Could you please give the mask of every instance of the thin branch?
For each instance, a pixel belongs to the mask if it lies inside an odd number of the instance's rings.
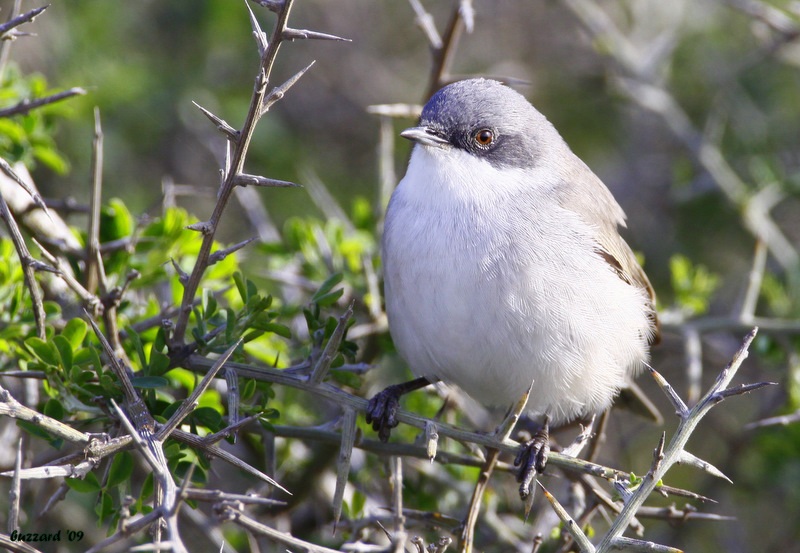
[[[24,438],[17,441],[17,450],[15,458],[14,473],[9,493],[9,499],[10,503],[9,516],[7,523],[8,532],[10,533],[19,527],[20,500],[21,498],[21,483],[20,472],[22,468],[23,450],[26,441]]]
[[[619,90],[641,107],[658,115],[674,135],[685,144],[687,149],[710,176],[730,203],[742,211],[742,221],[746,229],[756,238],[764,241],[784,269],[793,270],[800,262],[800,254],[771,218],[764,203],[758,194],[751,198],[751,188],[741,179],[727,160],[719,146],[704,136],[696,129],[688,115],[672,94],[661,85],[653,71],[649,69],[640,53],[621,33],[607,14],[595,3],[588,0],[565,0],[564,4],[569,8],[596,42],[603,45],[607,58],[624,77],[615,77],[614,82]]]
[[[389,458],[389,467],[390,471],[389,482],[391,493],[391,503],[393,515],[393,533],[391,537],[392,545],[392,551],[395,553],[404,553],[407,535],[405,527],[406,520],[403,514],[403,458],[395,455]]]
[[[755,245],[755,250],[752,265],[748,275],[748,286],[740,309],[738,318],[745,322],[750,322],[754,318],[758,300],[760,293],[766,267],[768,249],[762,240],[757,239]]]
[[[290,88],[314,65],[315,61],[312,62],[289,78],[282,84],[272,89],[268,95],[264,98],[260,112],[259,118],[260,117],[269,110],[272,105],[283,98]]]
[[[67,425],[57,420],[42,414],[20,403],[12,396],[8,390],[0,386],[0,415],[6,415],[16,419],[23,420],[36,425],[51,434],[67,441],[75,443],[79,445],[87,445],[90,441],[89,435],[78,431]]]
[[[248,494],[227,493],[216,489],[208,489],[188,488],[181,492],[182,496],[188,499],[207,502],[216,503],[226,501],[235,502],[239,502],[246,505],[257,505],[271,507],[278,507],[287,506],[286,502],[256,495]]]
[[[625,500],[623,509],[597,547],[598,552],[606,552],[614,549],[621,543],[619,539],[638,510],[666,473],[681,457],[689,438],[700,421],[720,400],[719,394],[724,392],[748,354],[748,349],[759,329],[754,328],[745,338],[741,346],[730,362],[720,373],[716,381],[701,400],[690,410],[682,414],[680,423],[669,444],[664,448],[659,447],[651,469],[628,499]]]
[[[426,93],[425,100],[429,98],[439,89],[444,85],[449,78],[450,69],[459,41],[461,34],[464,29],[464,14],[459,3],[454,9],[450,20],[442,40],[442,44],[440,48],[432,49],[433,61],[429,77],[428,88]]]
[[[345,489],[349,474],[352,454],[357,434],[357,419],[356,412],[353,408],[346,407],[344,410],[344,415],[342,419],[342,427],[341,440],[337,464],[337,475],[336,484],[333,497],[333,517],[334,533],[341,517],[342,505]]]
[[[230,504],[224,502],[216,512],[220,520],[232,522],[240,526],[249,532],[257,536],[261,536],[271,541],[285,545],[293,548],[297,548],[308,553],[339,553],[338,550],[331,549],[313,544],[274,529],[259,522],[241,511],[236,509]]]
[[[209,456],[217,457],[233,466],[258,478],[282,491],[288,495],[293,495],[289,491],[272,478],[225,450],[209,444],[205,439],[191,433],[175,428],[170,435],[171,438],[199,449]]]
[[[228,362],[227,367],[238,372],[240,378],[250,378],[260,381],[265,381],[306,391],[342,406],[350,406],[362,413],[366,410],[368,401],[361,397],[350,394],[330,384],[324,382],[318,385],[309,382],[307,377],[295,373],[290,369],[279,370],[266,367],[258,367],[236,362]],[[501,440],[496,436],[478,432],[471,432],[443,422],[437,422],[437,429],[439,434],[463,443],[473,443],[481,446],[497,448],[506,453],[516,456],[521,444],[508,439]],[[567,471],[588,474],[611,480],[616,477],[628,478],[629,473],[563,455],[557,452],[551,452],[547,463]],[[399,409],[396,416],[399,421],[423,430],[430,420],[414,413]],[[199,355],[190,355],[184,366],[189,370],[204,373],[214,362]],[[428,458],[424,448],[420,448],[421,458]],[[441,458],[442,452],[438,452],[436,458]]]
[[[292,182],[269,178],[256,175],[246,174],[243,173],[235,176],[232,180],[235,186],[254,186],[280,188],[297,188],[303,186]]]
[[[10,536],[0,534],[0,545],[8,551],[12,553],[42,553],[40,550],[35,548],[24,542],[16,541],[10,539]]]
[[[442,39],[436,28],[433,16],[425,9],[419,0],[408,0],[416,16],[415,22],[420,28],[426,37],[431,48],[435,50],[441,49],[443,44]]]
[[[313,384],[320,384],[327,374],[338,352],[346,330],[352,316],[353,315],[354,301],[352,301],[346,310],[339,318],[336,326],[313,370],[309,378],[309,382]]]
[[[209,258],[209,266],[213,265],[218,262],[223,260],[230,255],[240,250],[255,240],[255,238],[249,238],[245,240],[223,249],[215,251]]]
[[[31,256],[24,239],[14,218],[4,198],[0,194],[0,216],[4,219],[21,264],[23,272],[23,279],[31,297],[33,313],[37,331],[37,336],[42,339],[46,339],[45,322],[46,315],[44,310],[42,293],[35,278],[35,270],[39,263]],[[7,165],[3,160],[3,164]]]
[[[103,271],[100,250],[100,221],[102,198],[103,137],[99,109],[95,107],[94,114],[95,123],[94,130],[92,164],[92,193],[90,199],[90,213],[86,254],[86,289],[92,293],[96,292],[105,279],[99,274]]]
[[[38,8],[35,8],[19,16],[13,18],[3,24],[0,24],[0,40],[8,40],[9,38],[13,39],[13,36],[2,36],[4,35],[13,29],[25,23],[33,22],[36,17],[47,9],[50,6],[43,6]]]
[[[283,34],[288,28],[287,23],[293,0],[285,0],[279,5],[270,3],[270,9],[277,9],[277,17],[269,43],[261,56],[260,65],[247,115],[235,143],[228,142],[230,154],[227,158],[223,181],[220,188],[217,202],[207,223],[197,259],[190,276],[185,285],[180,309],[172,338],[171,348],[175,349],[183,343],[192,309],[193,302],[203,276],[207,269],[217,227],[231,195],[236,186],[236,178],[243,173],[243,167],[255,126],[263,112],[263,106],[267,88],[276,57],[283,40]]]
[[[482,467],[472,493],[458,542],[458,551],[470,553],[473,547],[474,535],[482,499],[500,455],[500,450],[496,448],[487,448],[485,461]],[[508,414],[495,431],[495,435],[499,440],[503,441],[509,438],[521,415],[525,410],[533,385],[533,381],[528,389],[520,398],[510,410]]]
[[[155,440],[162,441],[167,438],[171,433],[198,405],[200,396],[208,389],[214,378],[224,365],[233,353],[242,343],[242,338],[239,338],[236,342],[227,349],[216,361],[209,371],[205,374],[200,383],[198,383],[192,393],[180,406],[170,418],[155,434]]]
[[[7,66],[10,55],[11,47],[14,38],[12,35],[9,40],[2,40],[0,46],[0,81],[3,81],[5,76],[5,69]],[[21,11],[21,0],[14,0],[8,15],[7,23],[13,21]]]
[[[230,141],[234,141],[238,140],[239,135],[237,131],[225,121],[197,103],[193,101],[192,103],[210,120],[216,125],[217,129],[221,131]]]
[[[8,108],[0,109],[0,118],[5,117],[9,117],[15,115],[26,114],[33,110],[43,106],[58,102],[75,96],[87,94],[87,90],[80,87],[74,87],[67,90],[47,96],[33,100],[29,99],[25,99],[15,105]]]
[[[308,30],[287,28],[282,33],[282,39],[291,41],[301,39],[331,40],[336,41],[351,42],[351,39],[340,37],[335,35]]]
[[[36,189],[18,175],[8,163],[2,158],[0,158],[0,169],[10,178],[26,191],[33,201],[35,205],[45,211],[49,215],[46,205]]]
[[[186,549],[180,537],[177,522],[177,508],[179,504],[179,496],[177,488],[168,467],[167,461],[161,443],[152,432],[153,428],[150,423],[143,424],[141,418],[135,419],[133,425],[112,398],[110,401],[122,423],[132,437],[136,447],[143,456],[152,470],[155,487],[154,511],[162,513],[161,518],[164,520],[173,551],[177,553],[184,553]],[[154,535],[156,544],[160,541],[161,525],[156,523]]]
[[[61,259],[53,255],[38,242],[34,239],[32,240],[42,253],[43,257],[53,266],[57,274],[66,284],[81,300],[94,316],[98,316],[100,307],[102,309],[102,303],[98,297],[86,290],[83,286],[74,276],[71,270],[64,266]]]
[[[539,482],[537,482],[539,486],[542,490],[546,498],[550,503],[554,511],[561,521],[564,527],[572,537],[576,544],[580,549],[581,553],[595,553],[595,548],[586,535],[554,496]]]

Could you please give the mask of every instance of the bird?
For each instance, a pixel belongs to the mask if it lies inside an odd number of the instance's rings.
[[[481,78],[458,81],[439,89],[424,106],[418,124],[399,134],[414,143],[406,174],[394,190],[386,211],[381,247],[386,312],[394,345],[417,379],[390,387],[370,399],[365,417],[385,442],[398,422],[396,418],[400,395],[438,381],[453,384],[485,406],[510,406],[530,388],[526,410],[529,415],[543,420],[543,430],[519,459],[521,480],[545,469],[550,427],[604,412],[649,360],[649,348],[660,339],[654,289],[619,229],[626,227],[625,214],[605,184],[570,148],[553,125],[524,96],[499,81]]]

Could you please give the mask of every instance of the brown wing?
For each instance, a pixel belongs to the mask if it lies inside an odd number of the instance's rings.
[[[584,163],[575,157],[576,164],[564,171],[565,184],[561,190],[561,204],[566,208],[579,214],[587,221],[591,221],[598,227],[598,252],[609,264],[623,281],[631,285],[644,289],[650,299],[650,308],[648,316],[651,321],[652,333],[650,345],[660,343],[660,330],[655,305],[656,299],[654,289],[631,249],[619,233],[619,227],[625,227],[625,214],[608,189]]]

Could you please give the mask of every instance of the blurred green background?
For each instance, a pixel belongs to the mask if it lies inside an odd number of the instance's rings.
[[[238,127],[244,117],[258,61],[243,2],[223,0],[121,2],[112,0],[57,2],[28,29],[38,36],[17,39],[10,56],[26,72],[43,72],[52,88],[87,87],[88,95],[68,101],[69,119],[60,121],[55,141],[71,168],[61,175],[39,163],[32,174],[44,197],[89,200],[94,106],[100,109],[105,140],[104,197],[119,197],[134,214],[160,214],[164,179],[196,186],[198,192],[177,201],[202,220],[213,206],[225,141],[191,101],[195,101]],[[754,239],[741,220],[744,207],[729,201],[664,119],[638,106],[620,91],[616,66],[604,54],[607,46],[592,37],[563,2],[475,1],[475,31],[463,36],[451,68],[455,75],[483,75],[519,79],[518,89],[553,122],[580,157],[605,181],[629,216],[627,239],[643,257],[664,309],[681,310],[670,258],[679,253],[718,277],[718,286],[700,311],[726,318],[740,305],[753,257]],[[670,92],[698,131],[717,145],[752,195],[770,184],[783,195],[770,214],[795,250],[800,244],[800,44],[779,34],[764,20],[738,9],[746,1],[602,1],[595,3],[626,36],[635,52],[653,54],[652,78]],[[307,41],[284,45],[272,80],[275,85],[316,59],[316,64],[258,126],[246,167],[248,172],[302,183],[310,170],[317,174],[348,213],[358,196],[378,207],[378,118],[366,112],[369,104],[422,103],[430,67],[429,47],[407,2],[297,0],[290,24],[350,38],[352,43]],[[675,482],[721,501],[711,511],[737,517],[739,522],[695,522],[676,528],[657,522],[650,538],[691,551],[800,551],[796,521],[800,518],[800,437],[797,425],[754,432],[740,430],[747,421],[799,407],[797,337],[774,341],[765,337],[744,380],[777,380],[785,385],[758,396],[734,399],[711,414],[691,451],[713,462],[734,479],[735,486],[710,482],[699,490],[695,472]],[[759,315],[798,318],[797,267],[786,269],[770,257]],[[278,229],[292,216],[322,216],[305,189],[258,191]],[[684,360],[680,334],[668,325],[664,344],[654,352],[654,365],[684,391]],[[730,357],[742,332],[720,332],[706,336],[706,370],[712,376]],[[230,243],[256,234],[233,202],[224,217],[220,239]],[[453,8],[453,2],[425,2],[442,30]],[[798,26],[798,3],[776,1],[756,5],[777,6]],[[394,160],[400,177],[409,146],[399,143]],[[254,271],[265,262],[251,253],[246,262]],[[267,31],[273,21],[256,8]],[[399,120],[396,131],[413,122]],[[12,3],[2,1],[2,16]]]
[[[36,170],[36,180],[46,195],[87,198],[93,106],[100,108],[106,141],[105,179],[107,195],[120,196],[134,213],[157,209],[164,177],[208,189],[208,198],[182,198],[181,203],[200,216],[210,208],[224,141],[191,102],[195,101],[236,125],[243,119],[257,61],[245,9],[229,0],[187,2],[173,1],[132,3],[86,0],[79,2],[57,2],[34,24],[38,37],[16,41],[12,56],[27,70],[45,72],[52,86],[85,86],[91,93],[70,103],[74,120],[59,127],[58,146],[73,166],[67,176]],[[514,77],[529,84],[517,87],[557,126],[572,147],[606,182],[629,215],[629,240],[646,256],[648,272],[660,290],[668,290],[668,256],[680,251],[718,271],[745,277],[753,245],[741,228],[736,207],[724,202],[712,181],[660,119],[638,107],[617,92],[608,77],[610,67],[572,14],[559,2],[476,2],[476,26],[459,44],[453,74]],[[316,172],[346,207],[357,194],[375,200],[377,120],[365,111],[370,104],[423,101],[430,66],[428,48],[408,3],[363,1],[300,3],[293,12],[294,26],[322,30],[352,39],[352,43],[303,42],[283,48],[273,82],[277,83],[316,59],[316,65],[259,126],[247,166],[251,172],[296,181],[307,167]],[[798,185],[797,131],[800,113],[797,47],[766,55],[761,24],[723,3],[603,2],[599,3],[630,35],[634,49],[649,50],[660,41],[675,49],[655,70],[700,131],[713,124],[733,168],[756,187],[769,178],[796,192]],[[309,213],[309,201],[304,191],[265,194],[265,204],[279,225],[290,215]],[[797,197],[780,204],[775,218],[796,245],[800,237]],[[725,279],[719,301],[728,305],[740,290],[742,279]],[[440,1],[427,5],[442,29],[449,16],[451,3]],[[224,237],[249,235],[236,218],[228,216]]]

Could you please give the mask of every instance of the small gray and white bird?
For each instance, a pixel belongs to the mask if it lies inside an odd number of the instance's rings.
[[[473,78],[443,87],[425,106],[418,125],[400,134],[415,143],[406,174],[393,193],[387,210],[382,244],[386,307],[391,334],[397,349],[419,379],[387,389],[371,400],[366,419],[388,440],[400,394],[439,380],[453,384],[486,406],[510,406],[534,383],[527,405],[529,413],[558,424],[604,411],[647,361],[649,346],[658,336],[653,289],[618,229],[626,224],[624,212],[601,180],[573,153],[552,124],[521,95],[497,81]]]

